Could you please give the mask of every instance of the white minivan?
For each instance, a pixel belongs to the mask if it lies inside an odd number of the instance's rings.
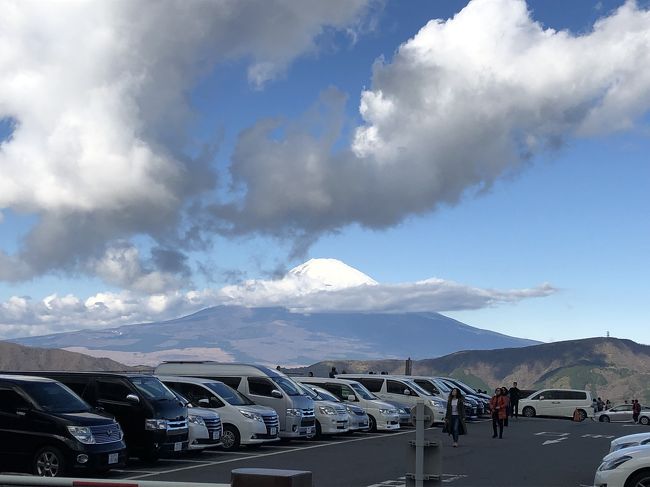
[[[431,395],[425,390],[413,381],[402,376],[398,376],[367,374],[345,374],[336,377],[351,379],[357,381],[363,385],[371,392],[383,400],[388,401],[393,401],[405,404],[412,408],[417,404],[418,400],[422,400],[426,406],[430,407],[433,413],[433,418],[431,424],[444,422],[447,406],[446,401],[437,396]]]
[[[316,385],[330,392],[345,402],[348,402],[358,406],[365,410],[368,415],[370,432],[380,430],[384,431],[399,430],[400,428],[398,411],[394,406],[383,401],[369,391],[361,384],[353,380],[333,378],[305,377],[294,377],[297,381],[305,384]]]
[[[235,450],[241,445],[256,445],[279,440],[279,422],[277,413],[271,408],[264,406],[257,405],[237,391],[218,381],[212,379],[174,376],[165,376],[159,375],[158,379],[174,392],[179,393],[188,400],[192,408],[187,411],[191,413],[197,410],[196,406],[213,410],[219,413],[223,425],[222,446],[224,450]]]
[[[209,378],[223,383],[245,395],[255,403],[273,408],[278,414],[280,425],[280,438],[299,438],[312,437],[315,433],[314,402],[294,381],[279,371],[259,365],[236,363],[223,363],[212,361],[171,361],[160,364],[155,370],[156,375],[166,375]]]
[[[525,417],[544,416],[567,417],[572,418],[577,409],[582,421],[588,417],[593,417],[592,398],[590,391],[569,389],[544,389],[531,394],[529,397],[519,400],[519,409]]]

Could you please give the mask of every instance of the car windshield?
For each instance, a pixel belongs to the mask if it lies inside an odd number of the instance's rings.
[[[249,405],[254,405],[255,403],[242,394],[223,383],[219,382],[214,382],[205,384],[208,388],[214,392],[223,400],[229,404],[234,406]]]
[[[320,400],[324,400],[319,394],[308,386],[300,384],[300,387],[302,391],[304,391],[305,394],[311,398],[316,401]]]
[[[275,383],[286,393],[290,396],[301,396],[305,394],[301,388],[289,378],[280,376],[277,376],[272,378]]]
[[[91,407],[71,390],[62,384],[54,382],[29,382],[24,385],[25,390],[42,410],[49,412],[61,413],[85,412],[91,410]]]
[[[419,385],[413,381],[409,380],[405,380],[406,383],[419,394],[426,396],[433,395],[427,391]]]
[[[315,391],[322,399],[333,402],[342,402],[339,398],[333,395],[324,389],[316,388]]]
[[[171,389],[170,389],[172,392],[176,397],[178,399],[183,403],[187,405],[191,403],[190,401],[181,394],[175,390]]]
[[[472,395],[476,394],[476,392],[469,388],[469,387],[455,381],[450,380],[446,380],[447,384],[452,388],[457,388],[461,390],[463,392],[467,394],[472,394]]]
[[[175,400],[176,398],[174,394],[163,384],[156,377],[132,377],[128,380],[147,398],[153,400]]]
[[[449,394],[451,391],[451,387],[445,382],[441,380],[436,380],[435,382],[436,386],[440,389],[441,393]]]
[[[354,382],[349,384],[352,389],[364,399],[369,400],[379,399],[378,398],[360,383],[359,383]]]

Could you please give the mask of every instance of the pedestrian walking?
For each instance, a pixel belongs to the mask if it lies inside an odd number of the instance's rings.
[[[452,436],[453,442],[452,446],[457,448],[458,444],[459,436],[467,434],[467,429],[465,421],[465,402],[462,394],[458,388],[452,388],[448,397],[447,404],[444,427],[447,433]]]
[[[497,388],[494,395],[490,401],[490,407],[492,418],[493,434],[492,438],[497,438],[497,427],[498,429],[498,436],[501,440],[503,436],[504,422],[507,416],[507,399],[502,394],[502,388]]]
[[[634,399],[636,400],[633,400],[633,419],[635,424],[638,423],[639,418],[641,411],[641,406],[638,400]]]
[[[598,412],[600,412],[604,410],[605,404],[602,398],[598,397],[597,402],[598,408]]]
[[[505,387],[501,387],[501,393],[502,397],[504,397],[506,401],[506,416],[504,420],[504,426],[507,427],[509,426],[509,418],[511,414],[511,404],[509,396],[509,392],[507,388]]]
[[[335,378],[335,377],[338,373],[336,367],[332,367],[330,372],[329,373],[329,378]]]
[[[511,407],[510,416],[513,417],[518,418],[519,410],[519,401],[521,397],[521,392],[518,386],[516,381],[514,381],[512,386],[509,391],[509,396]]]

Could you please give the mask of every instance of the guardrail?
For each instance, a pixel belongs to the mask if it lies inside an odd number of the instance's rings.
[[[0,475],[0,487],[20,486],[39,487],[43,486],[54,487],[230,487],[230,484],[202,483],[178,482],[154,481],[122,480],[118,479],[114,480],[83,478],[48,478],[25,475]]]

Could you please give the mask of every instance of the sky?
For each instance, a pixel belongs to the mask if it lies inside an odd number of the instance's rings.
[[[378,311],[437,311],[475,326],[530,339],[553,341],[609,334],[650,344],[650,328],[645,307],[650,289],[650,190],[650,2],[481,0],[466,1],[316,0],[51,2],[0,0],[0,289],[0,339],[168,319],[219,304],[279,304],[304,309]],[[372,280],[310,298],[287,284],[288,270],[313,258],[338,259]]]

